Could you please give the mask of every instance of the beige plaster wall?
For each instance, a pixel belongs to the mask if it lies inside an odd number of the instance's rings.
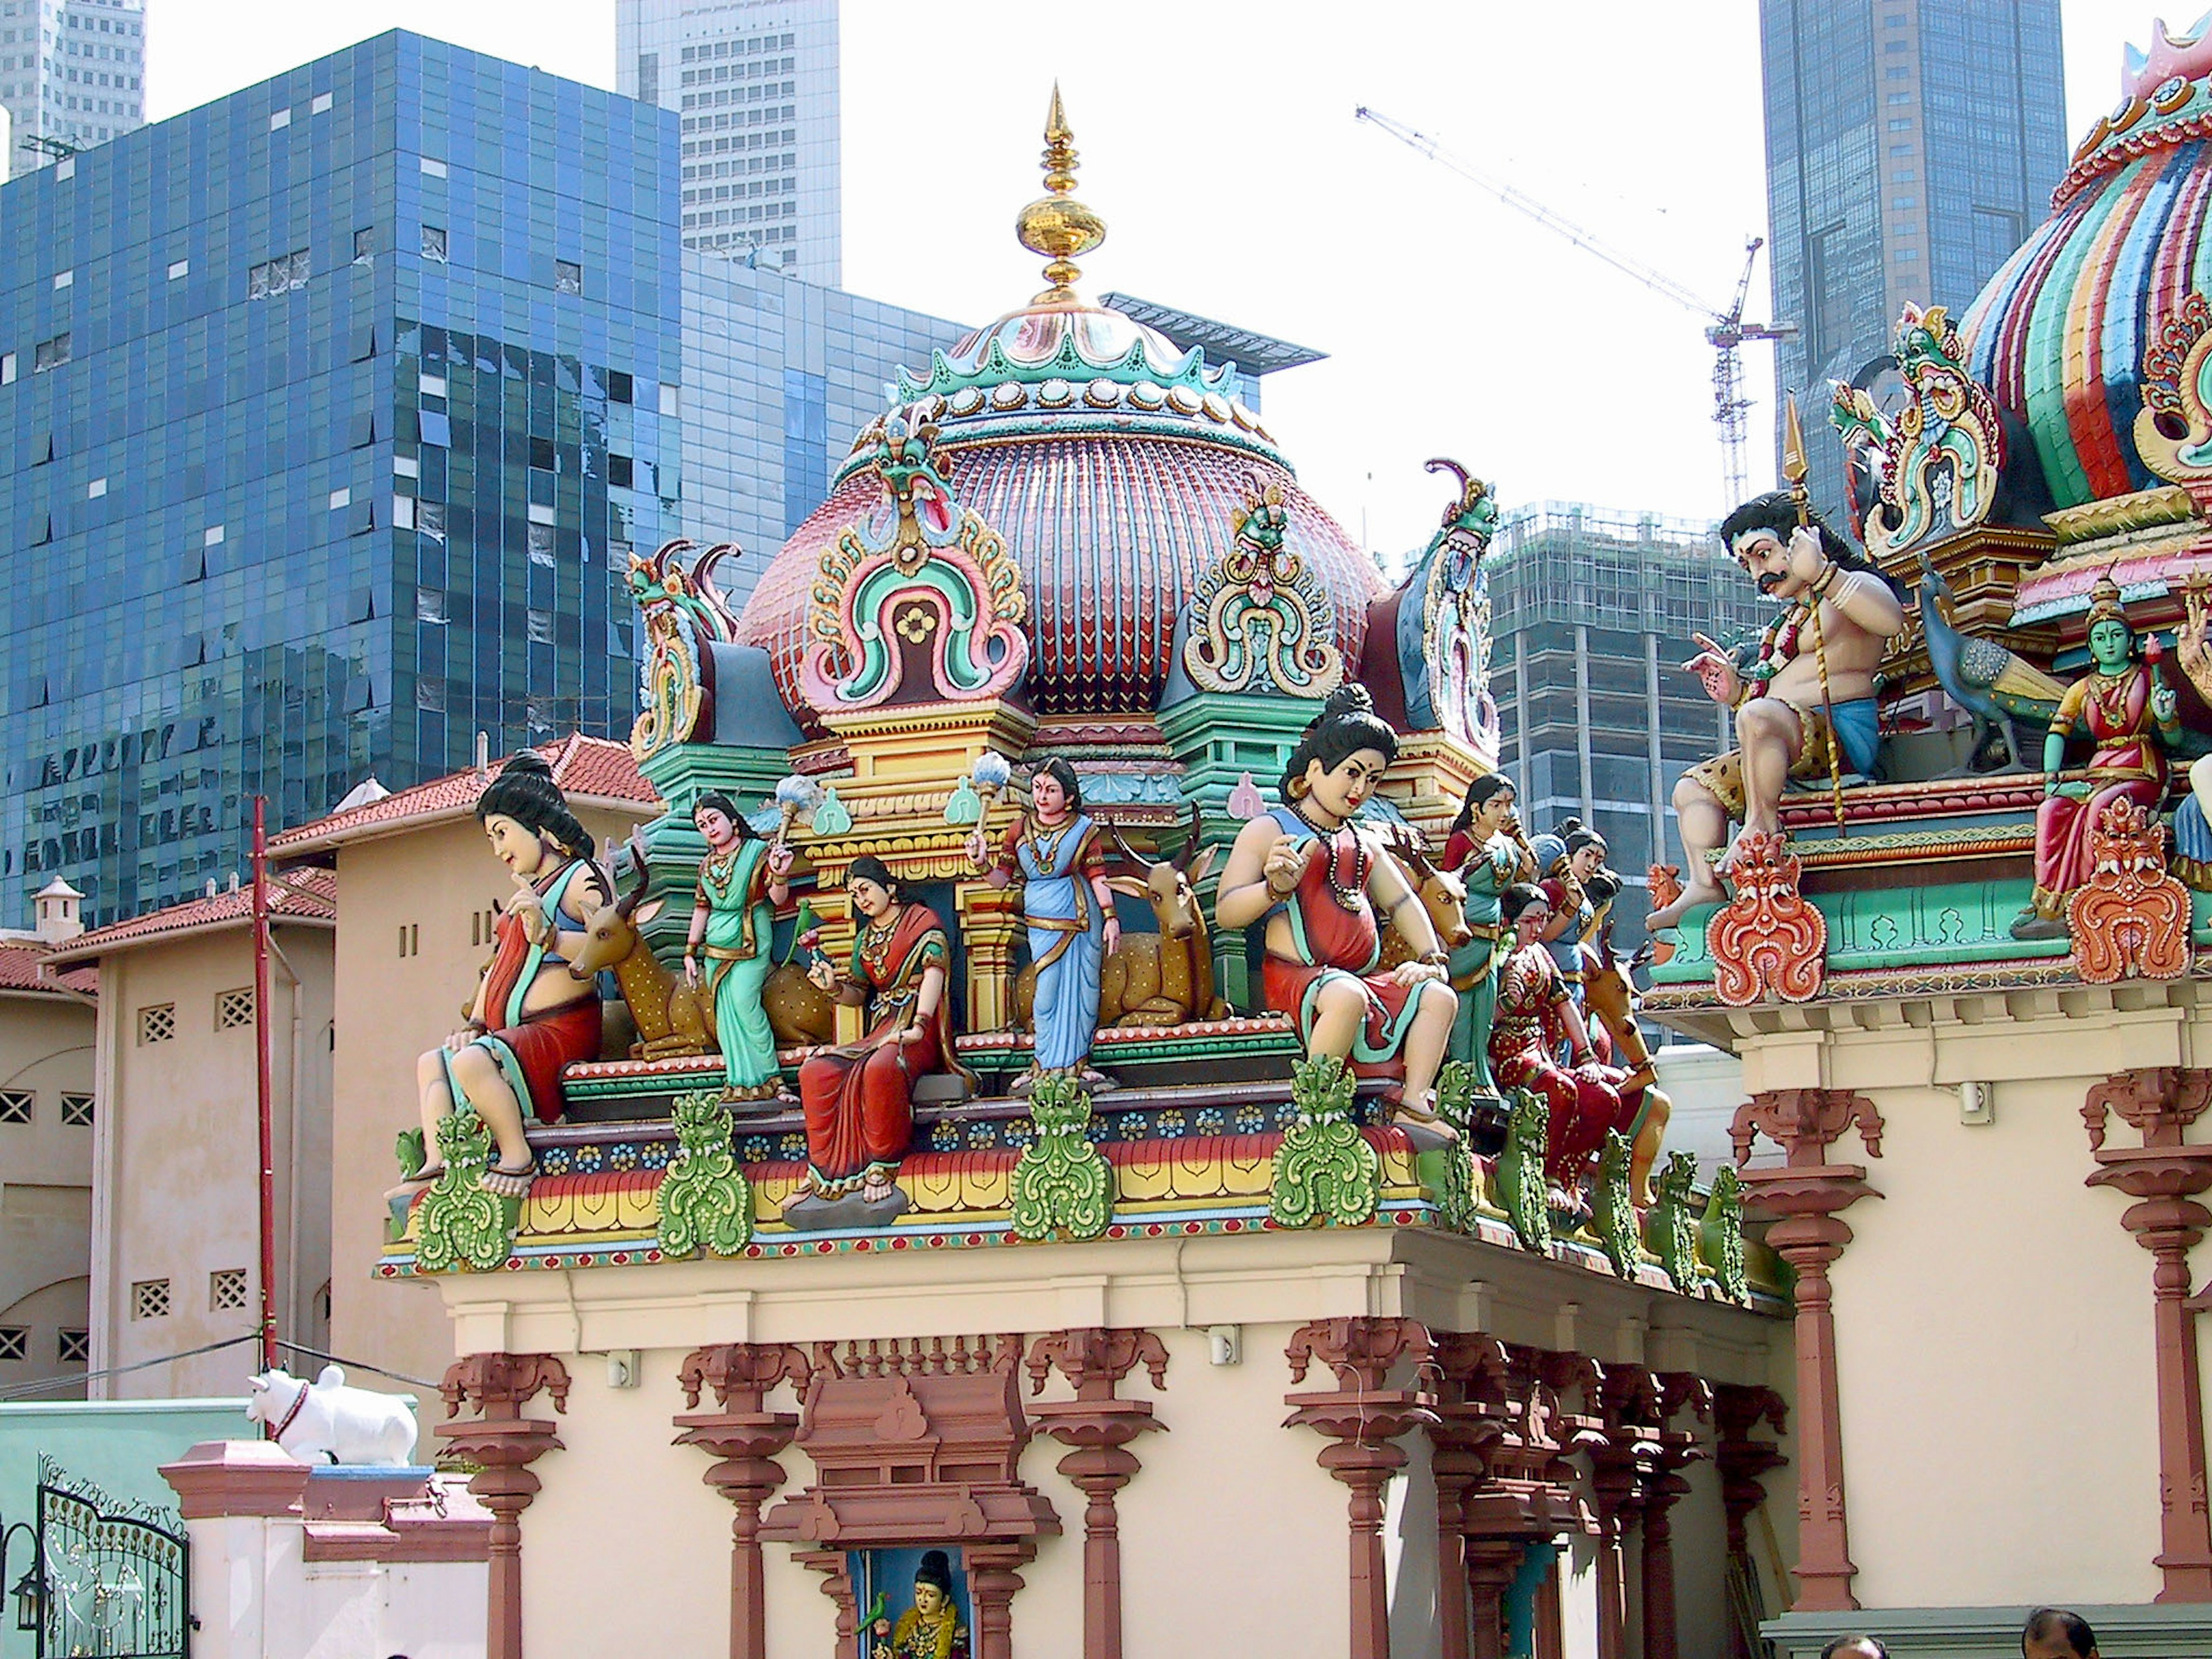
[[[113,1368],[171,1355],[253,1330],[258,1306],[258,1141],[254,1028],[216,1029],[218,994],[253,983],[251,930],[237,928],[118,951],[102,962],[101,1044],[111,1081],[103,1091],[97,1156],[104,1189],[94,1216],[93,1308],[95,1366]],[[280,924],[275,939],[301,977],[296,990],[283,969],[271,965],[273,1151],[276,1174],[276,1304],[280,1334],[322,1346],[315,1297],[328,1278],[329,1044],[332,990],[330,929]],[[149,1367],[94,1386],[99,1398],[236,1395],[258,1361],[254,1349],[241,1346]],[[211,1273],[246,1269],[248,1305],[241,1310],[211,1307]],[[175,1007],[175,1035],[165,1042],[139,1042],[141,1010],[161,1003]],[[167,1279],[170,1311],[160,1317],[135,1317],[134,1285]]]
[[[2149,1259],[2119,1223],[2126,1199],[2083,1184],[2094,1165],[2080,1111],[2091,1084],[2124,1067],[2191,1063],[2207,1050],[2181,1011],[2130,1012],[2045,997],[1920,1006],[1915,1021],[1880,1020],[1880,1030],[1784,1034],[1746,1046],[1747,1089],[1826,1084],[1869,1093],[1886,1120],[1881,1158],[1869,1160],[1849,1131],[1830,1158],[1865,1164],[1880,1200],[1863,1200],[1845,1214],[1856,1237],[1832,1272],[1850,1544],[1858,1598],[1867,1607],[2144,1602],[2157,1593],[2159,1487]],[[1962,1124],[1958,1084],[1970,1079],[1993,1088],[1994,1122]],[[2134,1145],[2134,1132],[2114,1121],[2114,1144]]]
[[[339,1012],[333,1057],[332,1154],[329,1220],[332,1349],[400,1373],[434,1382],[452,1358],[451,1335],[435,1296],[418,1285],[375,1277],[387,1210],[382,1195],[398,1178],[393,1144],[398,1132],[419,1121],[413,1081],[416,1059],[459,1025],[492,951],[483,918],[514,886],[471,817],[344,847],[337,862],[340,913],[335,958]],[[628,834],[631,817],[586,809],[580,819],[600,842]],[[361,1382],[396,1392],[403,1383],[363,1376]],[[407,929],[408,953],[399,951],[401,929]],[[421,1390],[427,1407],[437,1396]]]
[[[27,1357],[20,1361],[0,1358],[0,1389],[83,1372],[84,1365],[58,1361],[60,1332],[88,1328],[93,1128],[63,1124],[59,1100],[64,1092],[94,1092],[96,1019],[91,1008],[58,994],[0,992],[0,1088],[33,1093],[33,1122],[0,1125],[0,1325],[29,1331]],[[40,1397],[55,1399],[82,1397],[82,1382]]]

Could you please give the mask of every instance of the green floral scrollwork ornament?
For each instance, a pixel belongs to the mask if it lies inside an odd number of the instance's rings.
[[[395,1150],[402,1182],[413,1181],[427,1164],[422,1129],[417,1126],[400,1131],[396,1139]]]
[[[1550,1255],[1553,1239],[1545,1162],[1548,1144],[1549,1104],[1540,1094],[1530,1090],[1515,1090],[1507,1123],[1505,1140],[1491,1175],[1492,1195],[1497,1207],[1505,1214],[1523,1249],[1536,1255]]]
[[[1594,1187],[1594,1212],[1590,1227],[1617,1276],[1632,1280],[1641,1262],[1641,1249],[1630,1188],[1631,1143],[1616,1129],[1609,1129],[1601,1152]]]
[[[1644,1219],[1644,1243],[1677,1291],[1693,1294],[1698,1282],[1697,1224],[1692,1206],[1697,1158],[1692,1152],[1680,1150],[1669,1154],[1663,1170],[1654,1182],[1654,1201]]]
[[[1459,1133],[1460,1139],[1449,1146],[1417,1153],[1414,1168],[1443,1227],[1456,1231],[1467,1231],[1473,1226],[1477,1208],[1476,1194],[1479,1177],[1468,1140],[1468,1127],[1476,1084],[1474,1068],[1467,1062],[1453,1061],[1443,1066],[1437,1083],[1437,1111]]]
[[[1702,1219],[1697,1228],[1698,1256],[1712,1273],[1716,1289],[1723,1298],[1741,1304],[1747,1300],[1741,1181],[1734,1167],[1723,1165],[1717,1172]]]
[[[1286,1130],[1273,1161],[1269,1213],[1278,1227],[1301,1228],[1324,1223],[1346,1226],[1364,1224],[1374,1217],[1380,1198],[1380,1164],[1376,1154],[1351,1118],[1356,1079],[1341,1059],[1326,1055],[1293,1063],[1292,1093],[1297,1120]]]
[[[498,1270],[508,1259],[520,1216],[520,1200],[501,1198],[484,1190],[479,1180],[491,1157],[491,1133],[473,1109],[448,1114],[439,1121],[437,1139],[446,1167],[420,1200],[416,1255],[417,1271],[439,1274],[463,1267],[485,1272]]]
[[[672,1117],[679,1148],[658,1192],[658,1244],[665,1258],[681,1259],[695,1255],[702,1246],[720,1256],[739,1254],[751,1240],[753,1219],[753,1193],[732,1148],[732,1117],[714,1090],[682,1094],[672,1102]]]
[[[1115,1189],[1112,1169],[1087,1135],[1092,1111],[1091,1099],[1076,1076],[1054,1072],[1039,1079],[1028,1102],[1035,1133],[1012,1175],[1011,1226],[1017,1238],[1036,1243],[1058,1236],[1075,1242],[1097,1238],[1105,1231],[1110,1218]]]

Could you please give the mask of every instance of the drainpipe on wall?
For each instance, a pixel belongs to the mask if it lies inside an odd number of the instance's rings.
[[[286,1267],[286,1328],[299,1333],[305,1329],[298,1306],[301,1170],[300,1082],[302,1057],[302,981],[276,939],[272,924],[268,936],[270,952],[289,981],[290,1038],[287,1088],[288,1162]]]

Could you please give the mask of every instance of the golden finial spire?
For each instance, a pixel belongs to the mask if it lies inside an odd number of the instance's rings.
[[[1071,196],[1079,161],[1055,81],[1046,125],[1042,164],[1047,195],[1025,205],[1017,218],[1017,234],[1023,246],[1049,259],[1044,273],[1053,286],[1033,298],[1032,304],[1058,306],[1081,304],[1072,286],[1080,273],[1072,258],[1097,248],[1105,240],[1105,223],[1093,210]]]

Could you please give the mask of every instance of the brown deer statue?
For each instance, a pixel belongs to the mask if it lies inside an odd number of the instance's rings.
[[[665,900],[646,901],[651,881],[642,838],[634,832],[629,840],[633,884],[628,893],[591,911],[586,917],[586,942],[570,961],[569,972],[581,981],[604,969],[612,969],[639,1034],[629,1052],[634,1059],[659,1059],[716,1052],[709,999],[700,997],[684,980],[660,965],[643,938],[641,929],[659,913]]]
[[[1443,949],[1451,951],[1468,943],[1473,936],[1465,916],[1466,885],[1462,876],[1437,868],[1430,860],[1421,832],[1409,825],[1394,825],[1383,838],[1387,849],[1408,872],[1410,883]],[[1385,927],[1382,935],[1377,971],[1388,971],[1415,957],[1412,945],[1395,927]]]

